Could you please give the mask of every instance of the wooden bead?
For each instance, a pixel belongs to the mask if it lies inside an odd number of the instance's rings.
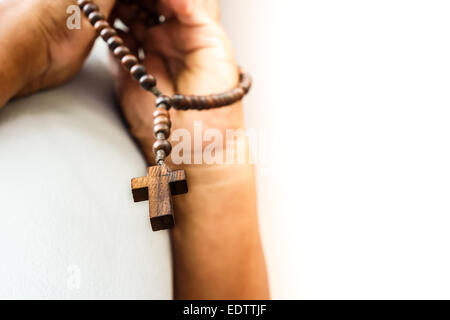
[[[97,32],[100,33],[104,28],[108,28],[109,27],[109,23],[107,21],[103,20],[99,20],[99,21],[95,23],[94,27]]]
[[[164,116],[165,117],[170,118],[169,112],[164,108],[160,107],[153,113],[153,117],[156,118],[160,116]]]
[[[141,77],[142,77],[147,74],[146,67],[141,64],[136,64],[130,68],[130,73],[135,80],[139,81]]]
[[[121,63],[124,68],[129,71],[131,68],[137,64],[138,64],[138,60],[135,56],[131,54],[127,54],[122,58]]]
[[[200,96],[199,99],[199,107],[202,108],[207,108],[208,106],[208,104],[205,96]]]
[[[192,104],[192,97],[190,96],[185,96],[185,99],[184,99],[186,103],[185,106],[191,106]]]
[[[154,135],[156,139],[159,133],[164,133],[165,137],[168,138],[169,138],[170,134],[170,127],[168,125],[164,124],[158,124],[154,126]]]
[[[229,92],[223,94],[224,99],[224,103],[226,104],[230,104],[232,102],[232,98]]]
[[[239,100],[240,99],[245,95],[245,93],[244,89],[243,89],[239,87],[237,88],[235,88],[234,91],[236,94]]]
[[[179,105],[183,99],[183,97],[181,95],[177,94],[173,96],[172,95],[171,100],[172,104],[176,106],[180,106]]]
[[[113,52],[115,57],[120,60],[126,55],[130,53],[130,50],[128,48],[123,45],[122,45],[113,50],[115,51]]]
[[[170,109],[171,103],[171,98],[167,96],[163,95],[158,97],[157,96],[156,103],[157,107],[160,108]]]
[[[106,42],[110,37],[118,35],[117,34],[117,33],[113,28],[109,27],[102,29],[100,33],[101,36]]]
[[[161,124],[164,124],[169,126],[170,128],[171,126],[171,122],[169,117],[161,116],[159,116],[155,118],[153,122],[154,126]]]
[[[209,96],[205,96],[205,98],[207,102],[209,108],[213,108],[216,107],[216,102],[213,97],[212,95],[207,95]]]
[[[169,155],[172,149],[172,147],[170,143],[167,140],[159,139],[155,141],[153,145],[153,151],[155,154],[160,150],[164,150],[164,151],[167,157]]]
[[[99,8],[95,3],[87,3],[83,8],[83,10],[86,16],[89,16],[91,13],[96,12],[100,9]]]
[[[105,20],[104,15],[97,11],[93,11],[93,12],[89,14],[88,19],[91,23],[93,25],[95,25],[95,23],[101,20]]]
[[[124,42],[123,41],[119,36],[112,36],[107,40],[107,44],[110,49],[110,50],[114,51],[117,47],[122,46]]]
[[[144,74],[139,80],[141,87],[146,90],[150,91],[156,84],[156,80],[152,75]]]
[[[92,0],[78,0],[77,3],[80,8],[83,9],[84,6],[88,4],[92,3]]]

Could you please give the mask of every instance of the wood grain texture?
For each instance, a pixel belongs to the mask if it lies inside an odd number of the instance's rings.
[[[171,195],[176,195],[183,194],[188,192],[186,177],[184,170],[171,171],[164,163],[163,165],[150,167],[148,169],[148,174],[146,177],[134,178],[131,182],[133,197],[135,202],[137,202],[149,200],[149,215],[153,231],[156,231],[173,228],[175,223],[173,211]]]

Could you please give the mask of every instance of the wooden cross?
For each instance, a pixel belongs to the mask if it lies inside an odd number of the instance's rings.
[[[174,227],[174,219],[171,196],[187,193],[188,189],[184,170],[171,171],[165,164],[148,167],[148,176],[132,179],[131,183],[134,201],[137,202],[149,200],[149,209],[150,219],[153,231],[157,231],[167,229]]]

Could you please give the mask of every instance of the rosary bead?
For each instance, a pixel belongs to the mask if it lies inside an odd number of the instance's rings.
[[[163,133],[166,138],[168,138],[170,135],[170,127],[166,124],[158,124],[154,126],[154,134],[155,138],[157,138],[159,133]]]
[[[145,67],[141,64],[137,64],[133,66],[132,66],[130,70],[130,73],[135,80],[139,81],[141,77],[142,77],[147,74],[147,71]]]
[[[192,105],[192,97],[190,96],[185,96],[185,100],[186,104],[185,103],[186,107],[188,104],[188,106]]]
[[[121,63],[123,67],[129,71],[130,71],[131,68],[137,64],[138,64],[138,60],[135,56],[131,54],[127,54],[121,59]]]
[[[205,97],[206,100],[209,108],[213,108],[216,107],[216,103],[212,96],[210,95],[209,95]]]
[[[153,145],[153,151],[156,155],[159,150],[163,150],[167,156],[169,155],[172,149],[172,147],[170,143],[166,140],[161,139],[157,139]]]
[[[123,45],[122,45],[113,50],[115,51],[113,52],[115,57],[120,60],[126,55],[130,53],[130,50],[128,48]]]
[[[88,18],[92,25],[95,25],[96,22],[100,20],[104,20],[105,19],[103,15],[99,12],[97,11],[93,11],[93,12],[89,14]]]
[[[155,118],[153,122],[154,126],[161,124],[165,124],[165,125],[169,126],[170,129],[171,125],[171,121],[170,118],[163,116],[159,116]]]
[[[199,107],[203,108],[201,109],[209,108],[209,106],[207,100],[205,96],[201,96],[199,99]]]
[[[93,12],[97,12],[99,9],[99,8],[96,4],[92,3],[87,3],[83,8],[84,13],[88,16]]]
[[[80,8],[83,9],[84,6],[90,3],[92,3],[92,0],[78,0],[77,3]]]
[[[231,94],[227,92],[228,93],[223,94],[224,102],[226,104],[230,104],[232,102],[232,98]]]
[[[223,102],[223,101],[222,97],[218,94],[214,95],[213,96],[214,101],[215,99],[215,104],[218,106],[222,106]]]
[[[252,82],[250,77],[248,74],[244,73],[242,73],[241,76],[241,81],[239,85],[239,87],[243,89],[245,94],[247,94],[249,91],[251,87]]]
[[[156,111],[153,113],[153,117],[156,118],[160,116],[163,116],[169,118],[170,116],[168,110],[164,109],[166,108],[158,107]]]
[[[243,89],[239,87],[232,90],[234,91],[236,95],[236,99],[239,100],[243,98],[245,94],[245,93],[244,89]]]
[[[110,50],[114,51],[117,47],[122,46],[124,43],[122,39],[118,36],[112,36],[107,40],[107,44],[110,49]]]
[[[108,28],[104,28],[100,33],[101,37],[106,41],[111,37],[117,35],[117,33],[113,28],[109,27]]]
[[[171,103],[171,98],[165,95],[160,95],[162,96],[157,97],[156,102],[157,107],[160,108],[170,109]]]
[[[152,75],[144,74],[139,80],[141,87],[146,90],[149,91],[156,85],[156,80]]]
[[[159,165],[163,164],[166,157],[166,155],[164,151],[163,150],[159,150],[156,154],[156,155],[155,159],[157,164]]]
[[[173,95],[170,99],[172,103],[172,104],[177,105],[183,100],[183,97],[181,95],[177,94],[175,95]],[[157,102],[158,104],[158,99]]]
[[[100,20],[96,22],[94,26],[95,30],[99,33],[104,29],[109,27],[109,23],[107,21],[103,20]]]

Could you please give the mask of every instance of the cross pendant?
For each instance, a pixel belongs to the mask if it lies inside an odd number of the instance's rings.
[[[148,176],[132,179],[131,184],[134,201],[137,202],[149,200],[149,212],[152,229],[156,231],[173,228],[175,224],[171,196],[176,195],[183,194],[188,192],[186,177],[184,170],[171,171],[165,164],[154,166],[148,168]]]

